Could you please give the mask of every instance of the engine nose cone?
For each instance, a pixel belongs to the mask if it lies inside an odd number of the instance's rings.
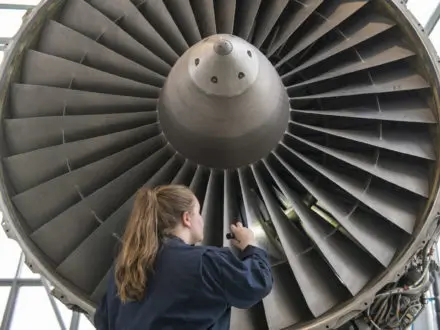
[[[241,38],[230,35],[214,35],[196,44],[183,55],[176,63],[169,75],[161,94],[159,102],[159,120],[165,135],[170,143],[177,151],[193,161],[210,167],[225,168],[236,168],[256,161],[265,156],[276,146],[286,129],[289,116],[289,101],[286,91],[276,70],[264,55],[256,48]]]

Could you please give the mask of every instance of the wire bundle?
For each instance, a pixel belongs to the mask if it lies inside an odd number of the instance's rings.
[[[413,257],[412,267],[417,270],[420,275],[410,286],[401,281],[390,284],[384,288],[384,292],[378,294],[372,304],[366,311],[367,317],[371,324],[376,329],[405,329],[412,324],[424,308],[427,301],[424,296],[430,285],[430,269],[433,262],[434,248],[436,245],[439,228],[436,228],[435,238],[429,243],[418,253]]]
[[[368,316],[371,323],[375,329],[406,329],[409,325],[413,323],[424,307],[421,295],[414,298],[400,294],[395,295],[390,295],[379,297],[368,310]]]

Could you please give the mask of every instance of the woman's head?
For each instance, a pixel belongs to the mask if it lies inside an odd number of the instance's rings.
[[[117,259],[115,271],[116,282],[119,295],[122,301],[142,299],[145,290],[148,272],[152,271],[161,240],[167,236],[174,235],[179,237],[189,244],[194,244],[203,240],[203,220],[200,214],[200,204],[189,188],[180,185],[157,186],[155,189],[141,188],[137,193],[131,215],[127,223],[122,242],[122,249]]]

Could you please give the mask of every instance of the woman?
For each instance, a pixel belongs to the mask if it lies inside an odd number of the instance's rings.
[[[229,329],[231,305],[238,308],[248,308],[257,303],[270,292],[272,285],[272,276],[266,253],[254,245],[254,233],[240,223],[231,226],[231,230],[235,237],[231,243],[241,251],[238,259],[229,249],[206,246],[193,246],[203,240],[203,221],[198,200],[188,188],[178,185],[167,185],[153,189],[143,188],[138,191],[132,212],[122,242],[122,249],[116,261],[114,273],[109,282],[108,289],[95,315],[95,324],[99,330],[204,330],[208,329],[219,330]]]

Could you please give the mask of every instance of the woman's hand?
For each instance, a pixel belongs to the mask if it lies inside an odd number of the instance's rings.
[[[232,224],[230,228],[235,237],[231,242],[233,245],[241,250],[243,250],[249,245],[255,245],[255,239],[254,234],[252,230],[243,226],[241,222],[237,222],[237,224],[236,225]]]

